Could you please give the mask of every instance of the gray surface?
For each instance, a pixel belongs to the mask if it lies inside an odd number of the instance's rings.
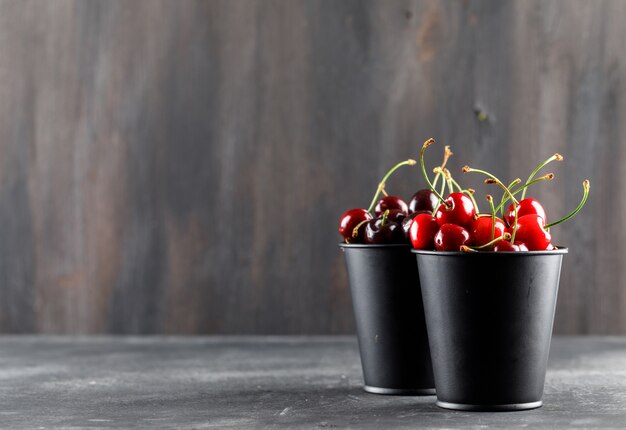
[[[525,177],[540,160],[556,152],[564,153],[566,161],[552,168],[558,179],[531,191],[544,202],[552,221],[578,204],[583,177],[593,180],[589,206],[571,222],[551,229],[560,244],[569,246],[555,326],[555,332],[626,334],[626,246],[626,230],[610,220],[626,211],[626,116],[626,1],[582,0],[393,0],[54,0],[0,1],[0,332],[75,333],[319,334],[354,333],[343,257],[336,250],[338,218],[345,209],[367,205],[384,172],[397,161],[418,155],[419,143],[432,135],[440,143],[427,154],[429,166],[439,160],[443,144],[452,145],[455,153],[449,165],[458,178],[463,163],[489,169],[503,178]],[[388,191],[407,197],[424,185],[416,169],[403,169],[388,183]],[[479,175],[460,179],[482,192]],[[476,109],[486,112],[488,120],[479,122]]]
[[[626,338],[558,338],[554,339],[544,399],[545,407],[532,411],[507,413],[468,413],[442,410],[433,405],[434,397],[396,397],[367,394],[361,390],[360,366],[355,340],[350,337],[188,338],[64,338],[25,337],[21,338],[0,338],[0,426],[4,428],[178,428],[271,427],[312,428],[321,427],[386,428],[390,427],[473,428],[626,428]]]

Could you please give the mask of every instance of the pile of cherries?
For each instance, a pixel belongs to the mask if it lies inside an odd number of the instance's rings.
[[[553,172],[536,178],[537,173],[550,162],[563,160],[562,156],[556,153],[539,165],[523,184],[519,178],[507,185],[488,172],[467,166],[463,167],[463,173],[475,172],[486,176],[485,183],[497,185],[503,192],[497,207],[491,194],[486,197],[491,209],[489,213],[480,213],[473,189],[463,189],[456,181],[445,166],[452,153],[446,145],[442,164],[434,169],[435,179],[431,182],[424,165],[424,151],[435,142],[431,138],[423,144],[420,155],[420,166],[429,188],[419,190],[413,195],[408,204],[400,197],[386,194],[385,185],[390,176],[401,166],[418,164],[415,160],[407,160],[397,164],[384,176],[368,210],[361,208],[347,210],[340,219],[339,232],[347,244],[411,244],[416,249],[426,250],[475,252],[482,251],[507,252],[514,251],[539,251],[555,249],[549,228],[569,219],[579,212],[586,202],[589,191],[589,180],[583,181],[583,196],[579,205],[571,213],[555,222],[548,223],[545,210],[537,199],[524,197],[528,188],[537,182],[554,179]],[[439,192],[436,188],[439,179],[443,180]],[[447,187],[449,193],[446,198],[442,197]],[[382,192],[384,197],[378,199]],[[520,199],[515,196],[521,194]]]

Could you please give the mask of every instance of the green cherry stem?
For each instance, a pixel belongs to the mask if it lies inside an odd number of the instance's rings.
[[[555,176],[553,173],[549,173],[541,177],[534,179],[530,182],[522,186],[515,190],[510,191],[514,195],[515,195],[522,191],[526,189],[530,186],[540,181],[553,180]],[[496,209],[496,211],[501,211],[502,215],[504,214],[504,206],[510,199],[505,192],[505,196],[500,204]],[[512,182],[515,185],[517,180]],[[518,183],[522,181],[517,182]]]
[[[380,193],[384,190],[386,182],[391,175],[399,168],[405,165],[411,166],[416,164],[416,160],[408,159],[408,160],[401,162],[397,164],[391,169],[387,173],[383,178],[379,185],[370,205],[367,212],[371,212],[377,202]]]
[[[426,148],[436,142],[433,138],[429,138],[423,145],[420,154],[420,163],[423,175],[429,187],[437,197],[444,205],[449,206],[445,201],[441,195],[433,186],[426,172],[424,161],[424,155]],[[446,182],[444,179],[444,183]]]
[[[386,209],[382,216],[381,222],[381,226],[384,226],[386,223],[388,219],[389,213],[389,209]]]
[[[493,201],[493,197],[489,194],[485,196],[490,205],[491,210],[492,226],[492,236],[491,234],[492,241],[495,237],[495,225],[496,211],[494,207]]]
[[[493,239],[489,242],[480,246],[476,246],[470,247],[476,250],[483,249],[495,244],[497,242],[501,240],[509,240],[513,237],[510,233],[506,232],[503,235]]]
[[[559,220],[545,226],[546,229],[559,224],[571,218],[579,212],[582,208],[586,202],[589,193],[590,185],[590,181],[587,179],[583,181],[583,196],[581,201],[577,207],[569,214],[563,218]]]
[[[504,208],[503,210],[504,204],[508,201],[508,197],[505,192],[504,194],[503,192],[501,199],[500,205],[498,207],[501,212],[501,216],[504,217]],[[521,179],[517,178],[509,184],[507,188],[512,191],[512,187],[520,183],[521,183]],[[513,192],[513,196],[517,193]]]
[[[508,194],[512,201],[514,205],[515,217],[513,228],[513,232],[511,236],[511,242],[513,245],[517,229],[518,213],[517,207],[518,203],[514,196],[512,195],[510,191],[502,182],[497,179],[488,178],[484,182],[487,184],[495,184],[499,186]]]
[[[525,185],[528,185],[537,173],[544,167],[551,162],[556,160],[557,161],[561,161],[563,160],[563,156],[558,153],[555,153],[555,154],[548,158],[535,169],[528,178],[526,182],[525,181]],[[522,194],[521,199],[523,200],[525,197],[527,189],[524,189],[524,191]]]

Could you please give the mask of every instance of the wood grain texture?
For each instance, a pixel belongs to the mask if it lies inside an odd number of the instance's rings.
[[[558,150],[567,161],[554,167],[558,180],[535,190],[550,214],[564,214],[578,203],[582,178],[591,178],[593,188],[587,209],[570,223],[555,228],[553,234],[572,250],[565,260],[555,326],[558,333],[626,333],[626,231],[617,224],[626,206],[626,124],[626,2],[614,1],[345,1],[270,0],[266,1],[53,1],[0,1],[0,331],[55,333],[350,333],[354,329],[343,259],[337,248],[336,221],[346,208],[366,205],[383,173],[398,160],[417,157],[418,146],[427,136],[454,147],[453,170],[467,164],[488,168],[504,178],[524,177],[540,161]],[[423,185],[416,170],[405,169],[389,182],[389,191],[407,197]],[[426,159],[432,165],[440,156],[434,148]],[[466,181],[484,191],[477,176]],[[488,120],[478,121],[476,110],[486,112]]]

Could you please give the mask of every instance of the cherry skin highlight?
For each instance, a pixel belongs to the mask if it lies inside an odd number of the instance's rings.
[[[527,199],[520,200],[517,207],[518,215],[518,219],[523,216],[533,214],[535,214],[543,218],[544,222],[547,221],[546,213],[543,207],[539,201],[533,198],[525,198]],[[508,208],[507,212],[504,217],[504,219],[509,226],[513,226],[515,219],[515,205],[511,204]]]
[[[517,231],[515,237],[518,240],[524,243],[530,251],[546,250],[551,243],[551,234],[545,230],[545,220],[537,214],[528,214],[517,219]]]
[[[496,217],[494,223],[492,223],[492,217],[490,216],[480,216],[473,221],[470,232],[472,239],[472,246],[482,246],[492,241],[493,238],[501,237],[505,231],[505,225],[503,221]],[[492,239],[492,227],[495,224],[495,233]]]
[[[434,240],[435,236],[439,230],[439,225],[433,216],[428,213],[421,213],[414,218],[410,226],[410,232],[409,230],[410,239],[414,249],[429,250],[434,249],[435,245]]]
[[[387,210],[392,210],[397,209],[402,211],[406,214],[409,214],[408,205],[401,198],[397,196],[393,196],[389,195],[382,198],[376,205],[374,210],[374,214],[377,218],[379,216]]]
[[[360,208],[354,208],[356,209],[351,209],[345,212],[340,219],[339,232],[344,239],[348,243],[360,243],[355,240],[353,240],[352,236],[354,228],[359,224],[364,221],[372,219],[372,215],[364,209]]]
[[[471,199],[465,194],[458,192],[452,192],[445,200],[446,204],[441,204],[436,212],[435,217],[440,226],[447,224],[455,224],[464,227],[469,228],[474,218],[476,211]]]
[[[443,224],[435,235],[434,239],[435,249],[438,251],[460,251],[461,245],[468,245],[470,241],[470,233],[464,228],[458,225],[452,224]]]
[[[426,211],[431,213],[437,208],[439,203],[439,199],[433,191],[429,189],[421,189],[414,194],[409,202],[408,207],[409,212]]]

